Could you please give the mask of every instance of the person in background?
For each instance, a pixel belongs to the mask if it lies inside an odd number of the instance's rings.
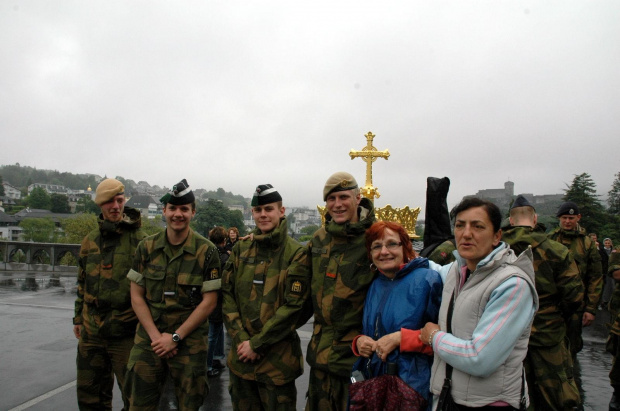
[[[233,226],[228,229],[228,238],[226,244],[226,250],[229,256],[235,243],[239,240],[240,236],[240,232],[239,232],[238,228]]]
[[[609,405],[609,411],[620,411],[620,248],[618,247],[610,251],[608,273],[614,280],[617,283],[609,305],[609,310],[611,314],[612,323],[606,346],[607,351],[613,355],[612,366],[609,374],[610,384],[614,390]]]
[[[225,367],[218,359],[223,358],[224,346],[224,332],[222,311],[223,297],[221,289],[218,292],[218,299],[216,307],[209,317],[209,328],[207,364],[207,377],[213,377],[219,375],[220,371]],[[217,248],[220,260],[221,266],[224,267],[229,257],[229,255],[225,248],[227,237],[225,228],[220,226],[215,226],[209,233],[209,240],[213,242]],[[216,359],[218,353],[221,357]]]
[[[579,308],[583,300],[584,290],[576,263],[566,247],[546,237],[544,225],[538,223],[538,217],[535,209],[524,196],[518,195],[510,210],[510,225],[502,229],[502,239],[518,255],[530,247],[534,257],[535,284],[539,299],[539,308],[534,318],[525,361],[526,378],[530,396],[530,409],[571,410],[579,406],[581,401],[579,391],[573,375],[573,363],[567,344],[565,318],[570,316]]]
[[[430,345],[435,353],[431,379],[431,391],[437,401],[440,395],[450,394],[456,405],[475,408],[492,406],[496,411],[518,409],[523,401],[527,404],[527,393],[523,370],[523,362],[526,356],[533,317],[538,307],[538,297],[535,289],[531,250],[527,250],[518,257],[501,239],[501,212],[495,204],[478,198],[466,198],[450,212],[455,222],[454,231],[457,246],[456,261],[446,266],[441,267],[433,263],[430,268],[439,267],[444,284],[438,324],[429,321],[421,331],[420,340]],[[444,388],[444,383],[452,383]]]
[[[579,225],[581,215],[577,205],[572,202],[565,202],[560,206],[556,215],[558,217],[560,226],[548,234],[549,238],[561,243],[569,249],[579,269],[581,279],[584,285],[585,291],[584,299],[578,311],[566,320],[569,347],[574,361],[577,354],[583,348],[582,327],[591,325],[595,319],[602,290],[603,279],[602,274],[601,258],[595,243],[586,233],[585,229]]]
[[[417,257],[406,230],[398,223],[381,221],[373,224],[366,232],[366,249],[373,266],[378,275],[369,288],[364,307],[362,334],[358,335],[353,341],[352,348],[355,355],[363,357],[356,362],[352,370],[361,370],[366,378],[375,377],[386,373],[386,362],[397,364],[397,375],[428,402],[430,398],[429,384],[433,359],[430,347],[421,345],[419,338],[419,329],[429,322],[437,322],[443,285],[439,274],[429,268],[429,261],[425,258]]]

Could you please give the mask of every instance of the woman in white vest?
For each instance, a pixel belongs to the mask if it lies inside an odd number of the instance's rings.
[[[431,378],[431,391],[434,396],[434,410],[438,405],[440,395],[443,402],[453,401],[459,409],[493,410],[499,411],[525,408],[527,400],[527,389],[523,375],[523,360],[526,355],[532,320],[538,306],[538,298],[535,289],[531,250],[527,250],[517,257],[501,239],[501,212],[493,203],[477,198],[469,198],[464,200],[452,210],[451,217],[455,222],[454,231],[457,249],[454,253],[457,260],[449,265],[431,267],[439,270],[444,284],[438,324],[427,323],[421,331],[420,340],[431,346],[435,355]]]

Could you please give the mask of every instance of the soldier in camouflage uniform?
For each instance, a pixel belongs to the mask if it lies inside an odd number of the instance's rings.
[[[606,348],[613,356],[612,366],[609,375],[610,383],[614,390],[609,406],[609,411],[620,411],[620,247],[616,247],[610,254],[608,262],[608,269],[607,273],[615,280],[616,284],[611,300],[609,304],[612,322]]]
[[[352,340],[361,333],[363,310],[366,294],[376,274],[371,270],[365,245],[365,232],[375,220],[373,204],[367,198],[361,198],[357,182],[348,172],[337,172],[328,179],[323,191],[327,212],[325,225],[316,231],[300,257],[289,270],[296,275],[311,275],[311,298],[312,308],[301,320],[307,320],[314,312],[314,323],[313,334],[307,350],[307,362],[311,367],[306,410],[343,410],[347,408],[351,371],[356,359],[351,349]]]
[[[578,224],[581,217],[576,204],[572,202],[565,202],[559,208],[556,216],[560,219],[560,226],[547,235],[548,237],[566,246],[570,251],[578,267],[585,291],[585,296],[580,308],[570,318],[566,319],[567,333],[571,355],[575,359],[577,353],[583,348],[582,327],[591,325],[595,318],[602,289],[603,282],[601,260],[596,244],[587,235],[585,229]]]
[[[116,179],[106,179],[99,184],[96,190],[95,202],[102,210],[98,220],[99,227],[88,234],[82,242],[78,267],[78,287],[73,321],[74,327],[74,335],[79,339],[77,359],[77,395],[79,408],[91,410],[111,410],[114,374],[122,391],[126,367],[137,323],[137,318],[131,306],[129,281],[127,277],[133,255],[138,244],[145,236],[140,228],[141,220],[139,211],[125,206],[124,185]],[[123,405],[128,408],[127,396],[123,393]]]
[[[309,291],[309,276],[295,276],[286,272],[293,259],[302,252],[302,246],[288,235],[287,223],[281,195],[269,184],[257,186],[252,199],[252,213],[256,226],[251,239],[237,241],[224,270],[222,287],[224,299],[223,312],[225,323],[232,340],[231,348],[227,361],[230,371],[229,390],[234,410],[295,410],[297,393],[294,380],[303,373],[303,358],[299,336],[295,330]]]
[[[577,267],[568,249],[559,243],[546,237],[544,226],[537,224],[537,216],[534,208],[524,196],[518,196],[510,209],[510,226],[503,228],[502,240],[518,255],[528,248],[532,248],[534,260],[535,284],[539,299],[539,308],[534,317],[528,347],[528,351],[524,362],[530,398],[530,410],[538,409],[559,410],[573,409],[580,404],[579,390],[573,377],[573,368],[572,359],[566,343],[566,327],[564,319],[569,317],[580,308],[584,295],[584,290]]]
[[[206,376],[206,366],[209,328],[207,318],[217,303],[217,292],[220,288],[220,261],[215,245],[192,230],[189,224],[195,213],[194,196],[185,179],[173,187],[173,192],[165,195],[161,200],[164,205],[163,211],[167,226],[164,231],[144,239],[139,245],[128,277],[131,281],[131,296],[132,304],[140,322],[127,366],[126,389],[130,396],[130,410],[157,410],[166,377],[169,373],[174,384],[179,410],[197,410],[203,404],[208,388]]]

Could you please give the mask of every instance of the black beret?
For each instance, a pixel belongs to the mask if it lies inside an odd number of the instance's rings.
[[[564,215],[576,215],[580,214],[579,211],[577,204],[574,203],[569,201],[564,203],[560,206],[556,215],[556,217],[560,217]]]
[[[513,209],[519,207],[531,207],[535,210],[534,206],[522,195],[518,195],[510,209],[512,210]]]

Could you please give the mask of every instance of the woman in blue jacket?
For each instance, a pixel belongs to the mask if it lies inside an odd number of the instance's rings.
[[[396,363],[399,377],[428,401],[430,396],[429,384],[433,359],[431,351],[419,341],[419,330],[428,322],[435,322],[438,317],[442,291],[442,282],[439,274],[430,268],[427,258],[417,258],[408,235],[401,225],[391,222],[381,221],[372,225],[366,232],[366,245],[372,265],[378,271],[378,275],[370,287],[365,301],[362,334],[355,338],[352,348],[355,354],[361,357],[354,366],[354,370],[360,370],[365,373],[366,378],[375,377],[386,373],[388,363]]]

